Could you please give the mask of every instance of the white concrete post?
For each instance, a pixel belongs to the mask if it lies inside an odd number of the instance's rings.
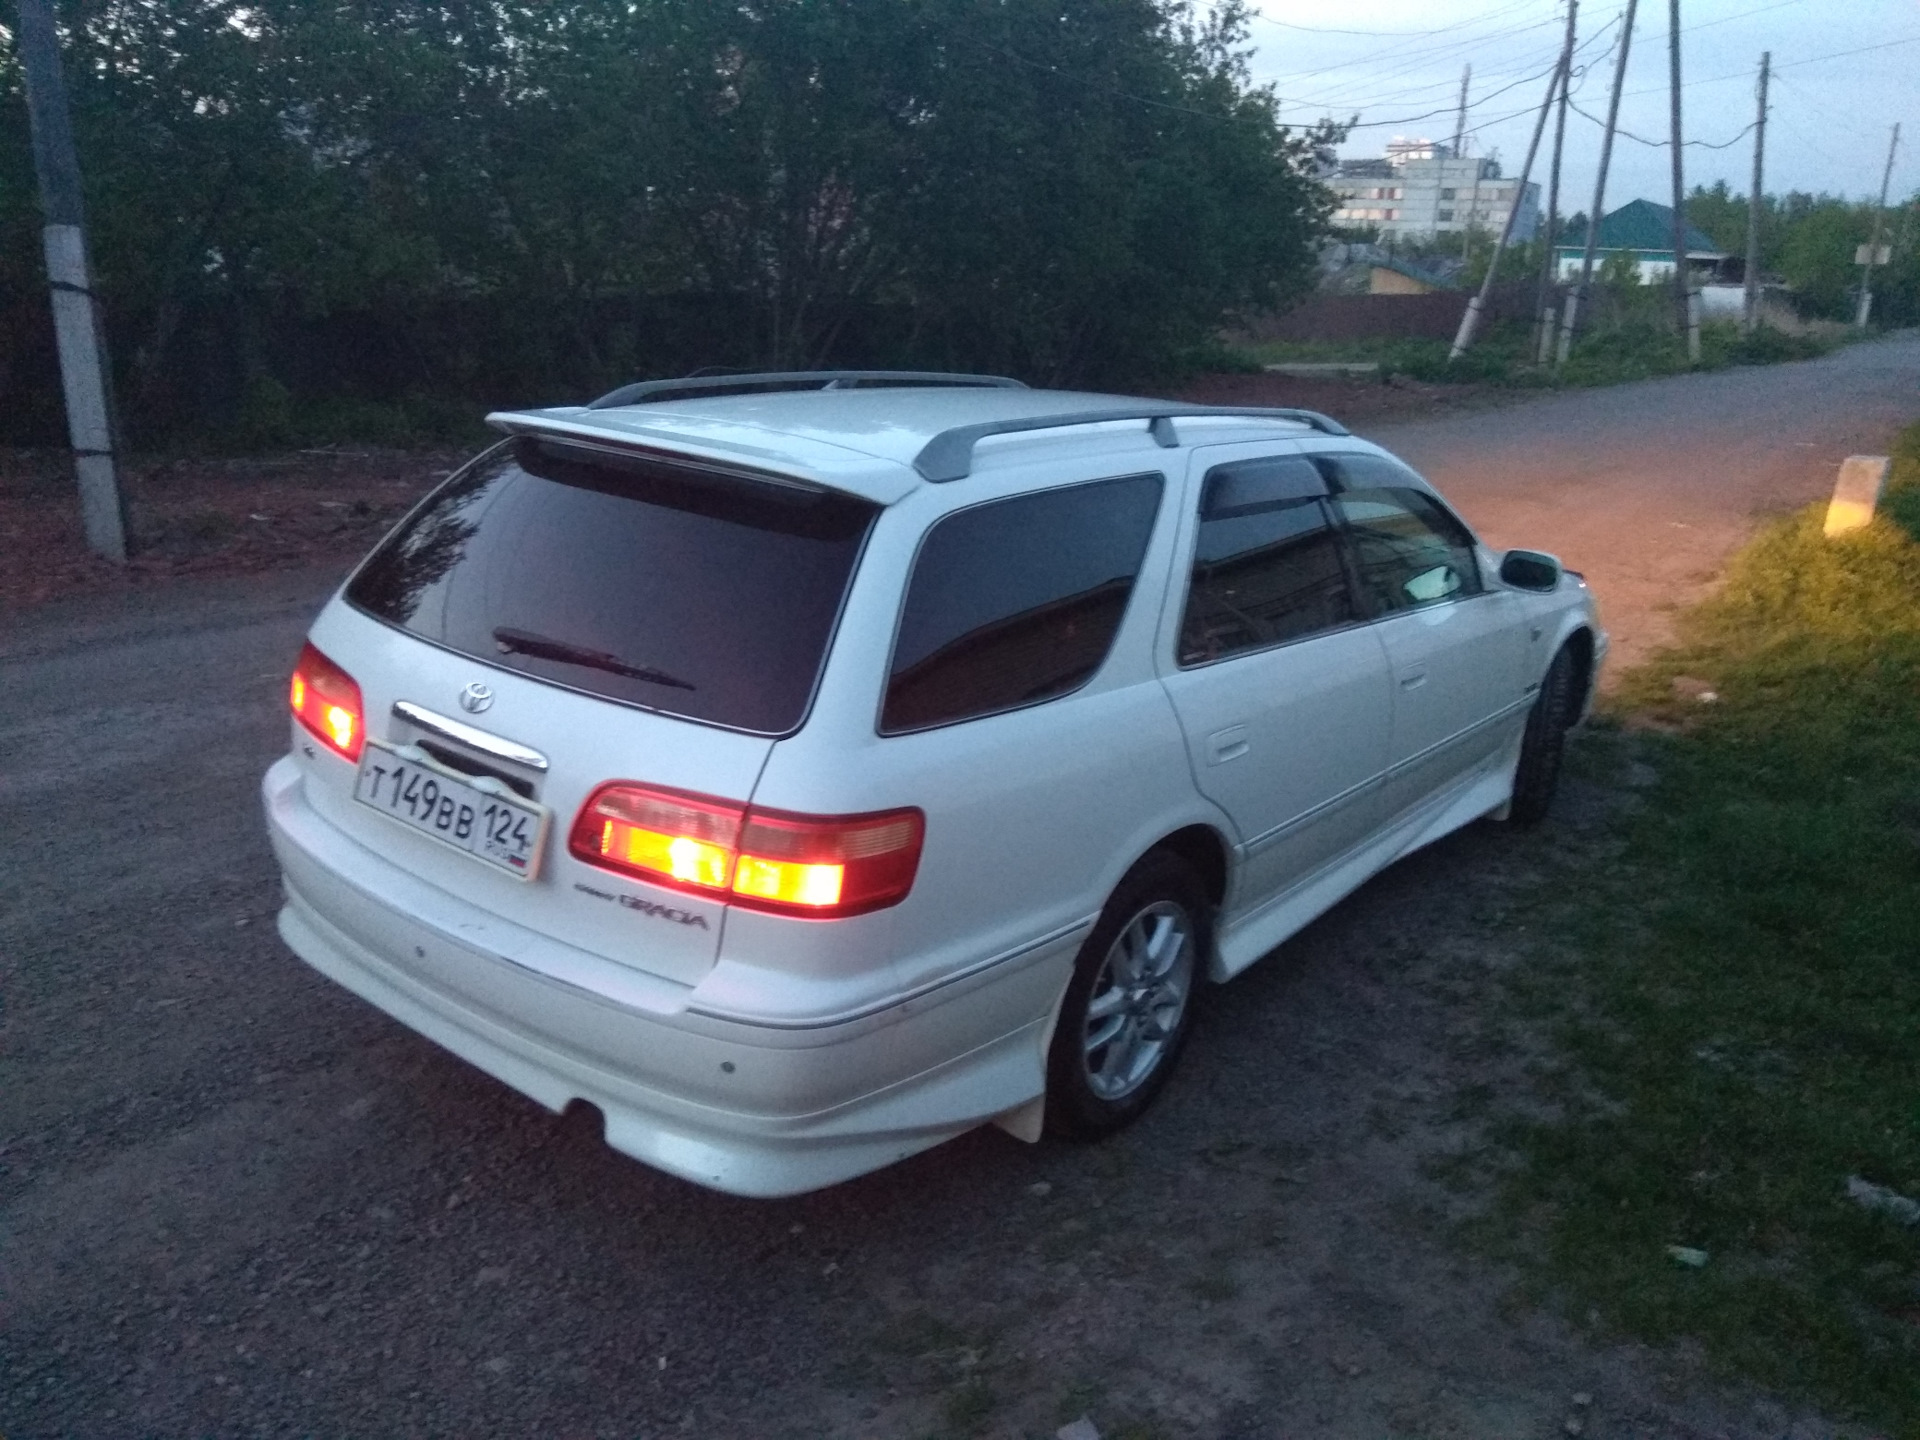
[[[88,273],[82,231],[75,225],[47,225],[43,235],[70,438],[81,498],[83,524],[90,548],[109,559],[124,560],[126,553],[124,521],[118,488],[109,404],[104,379],[107,362]]]
[[[17,50],[23,71],[36,170],[45,218],[43,239],[69,429],[88,545],[98,554],[117,563],[126,560],[126,524],[116,471],[114,431],[105,345],[87,263],[80,175],[67,103],[58,36],[47,0],[18,0]]]
[[[1850,456],[1842,463],[1825,521],[1824,534],[1830,537],[1862,528],[1871,522],[1884,489],[1890,466],[1889,456]]]

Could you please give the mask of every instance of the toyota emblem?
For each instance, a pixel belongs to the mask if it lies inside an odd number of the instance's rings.
[[[480,682],[473,682],[464,687],[459,696],[459,704],[464,711],[476,714],[487,710],[493,702],[494,693],[490,687]]]

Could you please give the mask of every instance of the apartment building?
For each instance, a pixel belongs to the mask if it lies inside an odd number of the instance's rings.
[[[1533,239],[1539,226],[1540,186],[1503,177],[1496,158],[1453,156],[1450,147],[1430,141],[1396,138],[1383,157],[1342,161],[1324,181],[1340,201],[1331,222],[1339,226],[1375,226],[1382,239],[1423,237],[1475,229],[1498,234],[1517,204],[1519,211],[1513,234],[1515,243]]]

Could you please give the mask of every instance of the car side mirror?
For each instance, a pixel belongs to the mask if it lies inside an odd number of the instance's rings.
[[[1530,591],[1551,592],[1558,587],[1563,568],[1557,557],[1539,552],[1516,549],[1506,552],[1500,564],[1499,574],[1502,582],[1511,587]]]

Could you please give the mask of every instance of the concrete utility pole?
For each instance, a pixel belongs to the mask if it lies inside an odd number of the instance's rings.
[[[1900,124],[1894,123],[1891,140],[1875,215],[1871,239],[1866,249],[1856,327],[1864,330],[1868,325],[1872,300],[1871,279],[1878,252],[1891,174],[1900,134]]]
[[[1763,202],[1763,161],[1770,59],[1770,52],[1763,52],[1758,83],[1758,100],[1752,180],[1750,190],[1743,301],[1743,330],[1750,335],[1757,329],[1760,288],[1760,219]]]
[[[1456,360],[1470,346],[1497,274],[1498,266],[1512,234],[1530,178],[1531,171],[1562,74],[1570,64],[1570,49],[1563,45],[1562,54],[1549,82],[1502,230],[1491,255],[1487,271],[1479,289],[1464,311],[1448,360]]]
[[[1685,213],[1685,190],[1683,174],[1683,148],[1680,40],[1680,0],[1669,0],[1670,31],[1669,36],[1671,135],[1670,143],[1673,204],[1674,285],[1679,333],[1685,337],[1689,363],[1697,364],[1701,356],[1698,301],[1688,269],[1687,223]]]
[[[1453,141],[1452,152],[1455,158],[1461,157],[1463,149],[1471,69],[1469,64],[1464,67],[1457,110],[1456,128]]]
[[[1545,365],[1551,357],[1555,330],[1555,307],[1552,303],[1556,249],[1559,226],[1558,207],[1562,157],[1570,93],[1570,60],[1574,45],[1578,0],[1568,0],[1567,24],[1561,64],[1558,68],[1559,98],[1551,166],[1543,250],[1535,311],[1538,321],[1537,363]]]
[[[126,523],[117,477],[109,385],[99,313],[90,285],[78,164],[73,141],[58,40],[47,0],[19,0],[17,46],[23,69],[35,163],[45,219],[43,238],[70,437],[81,496],[84,527],[90,549],[115,563],[126,560]]]
[[[1605,189],[1638,0],[1627,0],[1619,41],[1619,51],[1604,131],[1593,202],[1589,217],[1581,275],[1576,287],[1567,297],[1557,352],[1557,364],[1565,364],[1569,356],[1579,310],[1590,289],[1604,202]]]

